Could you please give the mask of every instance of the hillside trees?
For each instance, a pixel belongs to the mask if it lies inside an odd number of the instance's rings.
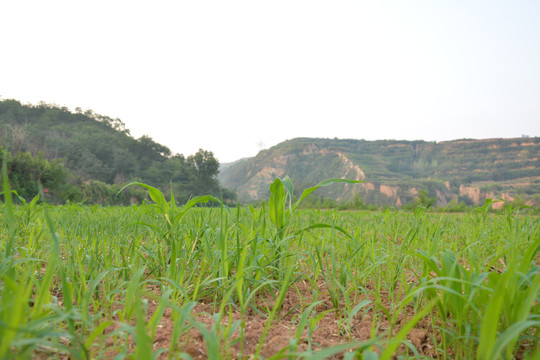
[[[219,190],[219,184],[217,178],[219,167],[219,163],[214,157],[212,152],[199,149],[197,153],[188,157],[186,162],[189,167],[189,174],[191,175],[191,179],[194,185],[194,190],[197,195],[202,195],[202,190],[205,189],[211,194],[216,194]]]
[[[166,147],[162,145],[157,143],[150,137],[144,134],[141,138],[139,138],[137,143],[133,143],[131,147],[133,151],[138,159],[139,167],[141,169],[146,169],[150,167],[154,162],[161,162],[165,161],[167,157],[171,155],[171,151]]]
[[[37,181],[48,187],[55,188],[52,183],[45,184],[46,179],[54,179],[58,186],[70,186],[70,191],[56,192],[58,202],[87,200],[93,203],[116,203],[111,198],[124,183],[135,180],[146,182],[167,192],[172,184],[176,199],[181,202],[197,195],[209,194],[218,195],[225,193],[229,199],[235,199],[235,194],[221,188],[217,179],[219,163],[211,151],[202,150],[186,158],[181,154],[172,154],[169,148],[153,140],[150,136],[144,135],[137,139],[133,138],[120,120],[99,115],[90,110],[83,112],[81,108],[72,113],[67,108],[43,103],[36,105],[23,105],[15,100],[0,100],[0,143],[10,154],[10,177],[13,177],[13,185],[26,197],[34,197],[37,193]],[[139,195],[119,200],[120,204],[139,199]],[[56,170],[55,176],[50,175]]]
[[[214,156],[213,152],[200,149],[197,153],[186,158],[181,154],[177,154],[168,158],[162,162],[156,162],[144,172],[144,178],[150,182],[156,184],[160,184],[161,188],[165,189],[164,193],[169,194],[171,184],[176,198],[184,202],[194,196],[205,195],[209,194],[218,197],[222,197],[226,201],[236,201],[236,193],[221,187],[218,180],[219,162]]]
[[[61,192],[66,190],[69,173],[59,161],[49,161],[41,155],[34,157],[27,153],[22,153],[10,154],[0,147],[0,152],[1,162],[7,161],[7,167],[11,189],[17,191],[18,195],[28,200],[32,198],[39,193],[38,183],[42,185],[51,196],[60,196]]]
[[[429,192],[425,189],[420,189],[416,198],[410,203],[404,205],[403,208],[411,210],[416,208],[419,207],[429,208],[433,207],[436,203],[436,199],[435,197],[431,197],[429,196]]]

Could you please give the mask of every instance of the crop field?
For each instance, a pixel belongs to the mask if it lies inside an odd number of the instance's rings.
[[[182,207],[166,200],[158,190],[140,183],[154,200],[152,204],[124,207],[106,207],[77,204],[54,206],[33,202],[14,204],[15,196],[4,186],[5,203],[0,206],[0,359],[310,359],[538,359],[540,355],[540,220],[533,208],[492,213],[489,204],[464,214],[431,213],[421,208],[413,212],[340,212],[333,210],[302,210],[297,207],[315,189],[343,180],[331,180],[304,191],[298,199],[291,199],[292,183],[288,178],[270,184],[270,201],[262,208],[245,207],[229,208],[212,196],[195,197]]]

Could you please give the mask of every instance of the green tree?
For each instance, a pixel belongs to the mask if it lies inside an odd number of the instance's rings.
[[[10,181],[12,189],[17,191],[17,193],[28,201],[39,193],[39,183],[45,188],[48,196],[57,199],[62,199],[63,195],[61,189],[67,183],[69,174],[60,161],[49,162],[42,154],[33,158],[30,153],[23,153],[19,152],[14,155],[7,153],[7,157],[8,177]],[[0,146],[0,153],[5,153]]]
[[[219,170],[219,162],[214,157],[213,152],[200,149],[197,153],[188,157],[186,162],[189,167],[191,184],[194,191],[194,195],[211,194],[216,196],[219,192],[219,184],[217,177]]]
[[[418,193],[418,199],[417,197],[418,205],[427,208],[429,208],[436,204],[436,198],[434,197],[430,197],[428,191],[424,189],[420,189]]]
[[[420,189],[417,196],[413,201],[405,205],[401,208],[409,210],[413,210],[418,207],[420,207],[431,208],[436,202],[436,198],[434,197],[430,197],[428,191],[424,189]]]
[[[167,157],[171,155],[171,151],[167,147],[155,142],[152,138],[144,134],[142,137],[138,139],[134,151],[138,158],[139,164],[140,169],[144,170],[150,167],[154,161],[159,161],[157,162],[165,161]]]

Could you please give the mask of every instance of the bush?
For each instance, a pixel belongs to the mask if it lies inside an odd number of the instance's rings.
[[[13,155],[9,153],[4,152],[0,149],[4,154],[3,161],[7,161],[8,176],[10,181],[10,187],[18,192],[17,193],[27,201],[31,200],[33,197],[39,193],[39,183],[43,186],[44,191],[52,198],[57,199],[63,199],[62,190],[68,182],[69,174],[60,161],[50,161],[45,158],[42,153],[34,157],[27,153],[17,153]]]

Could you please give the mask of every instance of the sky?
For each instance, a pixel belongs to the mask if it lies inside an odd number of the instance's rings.
[[[200,148],[212,151],[221,164],[256,155],[258,151],[296,137],[364,139],[394,139],[440,141],[456,139],[540,136],[540,0],[442,0],[350,1],[288,0],[111,1],[30,1],[1,1],[0,97],[33,104],[43,101],[71,108],[90,109],[99,114],[121,119],[134,137],[147,135],[170,148],[173,153],[193,154]]]

